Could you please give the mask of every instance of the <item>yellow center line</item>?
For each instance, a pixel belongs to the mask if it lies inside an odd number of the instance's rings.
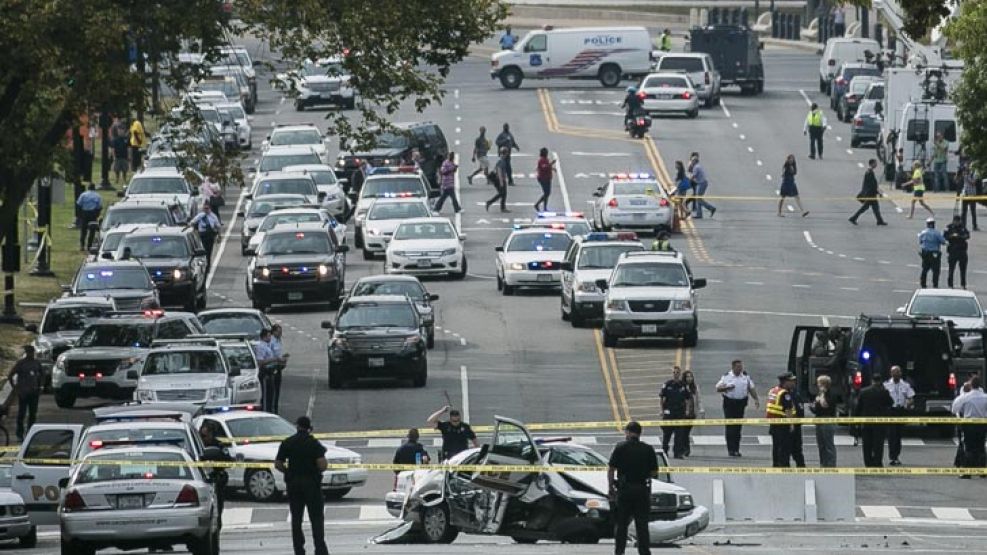
[[[607,392],[614,421],[621,422],[622,420],[618,406],[614,394],[608,367],[599,331],[595,329],[593,331],[594,342],[598,355],[601,371],[603,375],[605,387]],[[618,430],[621,428],[618,423]]]
[[[611,365],[611,369],[620,401],[624,409],[624,413],[629,421],[633,418],[629,409],[624,389],[621,375],[614,354],[615,349],[607,348]]]

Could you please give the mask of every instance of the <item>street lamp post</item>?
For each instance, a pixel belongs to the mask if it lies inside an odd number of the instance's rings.
[[[110,168],[110,162],[109,158],[110,146],[109,129],[111,124],[111,120],[109,112],[104,105],[99,116],[99,120],[101,143],[101,181],[99,187],[103,190],[114,190],[109,180]]]

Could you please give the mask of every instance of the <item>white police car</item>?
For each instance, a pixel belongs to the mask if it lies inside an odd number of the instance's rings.
[[[427,199],[416,197],[410,198],[385,198],[375,199],[366,214],[362,231],[363,256],[365,260],[371,260],[374,255],[385,252],[388,248],[388,244],[396,229],[403,221],[419,218],[426,218],[432,215]]]
[[[368,211],[375,200],[383,198],[429,198],[429,186],[422,172],[410,166],[388,167],[373,168],[370,174],[366,176],[360,190],[354,209],[355,248],[363,248],[361,230]]]
[[[582,212],[559,212],[546,211],[542,212],[538,212],[534,221],[535,224],[547,224],[547,226],[566,230],[573,237],[583,236],[593,231],[591,223],[587,220]]]
[[[515,229],[505,240],[503,244],[495,247],[497,288],[505,295],[512,295],[518,287],[551,288],[560,286],[560,265],[572,241],[572,237],[565,230],[548,227],[528,227]]]
[[[349,213],[349,201],[342,186],[347,180],[337,178],[334,170],[328,165],[307,164],[303,165],[286,166],[282,171],[286,173],[303,173],[308,175],[315,181],[318,192],[322,195],[321,207],[338,219],[344,219]]]
[[[600,231],[609,231],[613,229],[645,229],[649,230],[660,228],[671,230],[673,226],[674,210],[667,193],[654,176],[646,173],[620,173],[611,177],[607,184],[600,187],[593,194],[596,199],[594,203],[594,222]]]
[[[599,279],[608,280],[618,260],[623,253],[646,250],[634,232],[593,232],[581,237],[576,237],[569,249],[561,266],[561,319],[570,321],[573,327],[580,327],[586,319],[603,318],[604,292],[595,284]]]

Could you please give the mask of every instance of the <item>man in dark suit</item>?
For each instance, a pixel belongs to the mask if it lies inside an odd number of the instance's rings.
[[[858,201],[861,202],[861,206],[855,214],[848,219],[852,224],[857,225],[857,219],[865,212],[869,209],[873,210],[878,225],[887,225],[880,212],[879,201],[878,199],[880,195],[879,187],[875,172],[877,165],[877,159],[870,159],[868,163],[868,168],[865,173],[861,189],[857,196]]]
[[[871,385],[861,391],[853,412],[853,416],[860,417],[886,417],[894,404],[892,397],[883,384],[883,376],[879,373],[875,373],[871,379]],[[861,431],[864,463],[866,467],[882,467],[886,427],[880,424],[862,424]]]

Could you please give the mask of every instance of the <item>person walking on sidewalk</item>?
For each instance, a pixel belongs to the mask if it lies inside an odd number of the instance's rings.
[[[502,154],[502,159],[505,148],[507,152],[506,159],[506,165],[507,181],[503,182],[504,185],[515,186],[511,161],[511,151],[515,150],[519,151],[519,147],[511,131],[508,123],[504,123],[502,132],[497,137],[495,143]]]
[[[18,441],[23,441],[25,432],[31,428],[36,420],[38,405],[43,377],[43,368],[35,357],[35,349],[31,344],[23,347],[24,357],[16,362],[9,375],[9,380],[17,397],[18,408],[16,423],[16,434]],[[25,417],[27,422],[25,427]]]
[[[947,226],[944,235],[948,243],[947,248],[947,256],[948,268],[947,283],[950,289],[954,287],[954,273],[957,266],[959,266],[960,274],[960,284],[963,289],[966,289],[966,274],[968,262],[968,242],[970,238],[970,231],[964,226],[961,215],[954,215],[952,223]]]
[[[816,103],[812,103],[810,110],[806,117],[803,130],[803,135],[808,134],[810,145],[810,159],[815,159],[817,151],[819,159],[822,160],[823,156],[823,136],[827,126],[827,121],[824,115]]]
[[[915,392],[911,384],[903,379],[901,366],[895,365],[890,368],[890,378],[884,384],[884,388],[888,391],[893,401],[890,416],[906,417],[913,408]],[[902,447],[901,436],[904,429],[904,424],[888,424],[887,429],[887,434],[889,454],[889,465],[894,466],[901,466],[900,457]]]
[[[879,201],[881,194],[875,172],[878,163],[876,159],[870,159],[868,162],[868,168],[865,172],[862,185],[860,191],[857,195],[857,200],[861,203],[861,207],[849,218],[850,223],[857,225],[857,220],[868,208],[872,210],[875,216],[878,225],[883,226],[888,224],[883,220],[880,210]]]
[[[933,287],[938,288],[941,269],[941,247],[948,243],[942,233],[935,229],[935,219],[930,217],[926,221],[926,228],[918,234],[918,241],[920,248],[921,267],[920,280],[920,285],[923,289],[927,287],[927,275],[931,270],[932,276]]]
[[[721,377],[715,387],[717,392],[721,394],[723,399],[723,411],[725,419],[743,419],[749,398],[754,398],[755,408],[760,408],[759,400],[753,382],[744,369],[742,361],[738,359],[731,362],[731,370]],[[741,457],[740,448],[742,429],[742,425],[726,425],[725,430],[726,444],[729,456]]]
[[[832,382],[830,376],[825,374],[817,377],[816,383],[818,392],[810,408],[811,412],[818,418],[836,418],[836,408],[842,399],[832,390]],[[815,432],[821,467],[837,467],[837,453],[835,445],[835,424],[815,424]]]
[[[296,433],[282,442],[275,457],[275,468],[283,473],[289,505],[293,550],[295,555],[305,555],[305,538],[302,526],[304,514],[307,509],[312,531],[315,555],[330,555],[325,541],[324,516],[324,499],[321,487],[322,475],[328,464],[325,456],[326,447],[312,436],[312,424],[309,417],[301,416],[296,421]]]
[[[534,205],[535,210],[539,212],[539,205],[541,211],[548,211],[548,201],[551,191],[553,176],[556,170],[555,168],[557,160],[548,160],[549,150],[543,146],[539,152],[539,158],[537,162],[536,173],[537,180],[542,189],[542,195]]]
[[[472,185],[472,181],[475,176],[480,175],[486,176],[490,171],[490,167],[488,157],[488,153],[491,147],[491,142],[485,137],[486,128],[482,126],[479,129],[479,135],[475,140],[471,160],[477,164],[477,169],[467,177],[468,184]]]
[[[912,174],[911,179],[903,184],[903,187],[912,187],[913,196],[908,219],[914,218],[915,204],[918,203],[929,212],[930,216],[934,217],[934,211],[924,202],[925,187],[923,170],[921,161],[914,161],[912,169]]]
[[[497,193],[485,203],[485,209],[489,211],[490,206],[499,200],[501,212],[506,213],[511,211],[506,207],[507,195],[507,184],[510,170],[509,153],[509,149],[503,148],[500,151],[500,156],[498,161],[495,165],[495,170],[487,175],[488,182],[496,189]]]
[[[659,393],[659,411],[663,420],[680,420],[686,418],[687,406],[691,393],[682,380],[682,372],[680,366],[673,366],[672,373],[672,378],[665,382]],[[668,455],[670,443],[672,444],[672,452],[675,459],[684,459],[686,433],[684,426],[662,426],[662,445],[664,452]]]
[[[694,203],[695,210],[693,218],[698,219],[703,219],[703,207],[708,210],[712,219],[717,209],[703,199],[709,185],[707,176],[704,168],[700,163],[698,152],[692,152],[690,158],[690,162],[689,171],[691,175],[691,179],[694,184],[696,189]]]
[[[439,170],[440,178],[440,189],[441,193],[439,198],[435,205],[434,210],[436,214],[440,213],[443,205],[446,198],[450,198],[455,212],[458,213],[462,211],[456,194],[455,185],[455,177],[458,170],[458,166],[455,162],[455,152],[449,152],[446,160],[444,160]]]
[[[797,174],[797,166],[794,154],[789,154],[784,162],[782,172],[782,180],[779,195],[778,209],[777,216],[784,217],[782,210],[786,198],[793,198],[804,218],[810,213],[805,210],[801,204],[795,178]]]

